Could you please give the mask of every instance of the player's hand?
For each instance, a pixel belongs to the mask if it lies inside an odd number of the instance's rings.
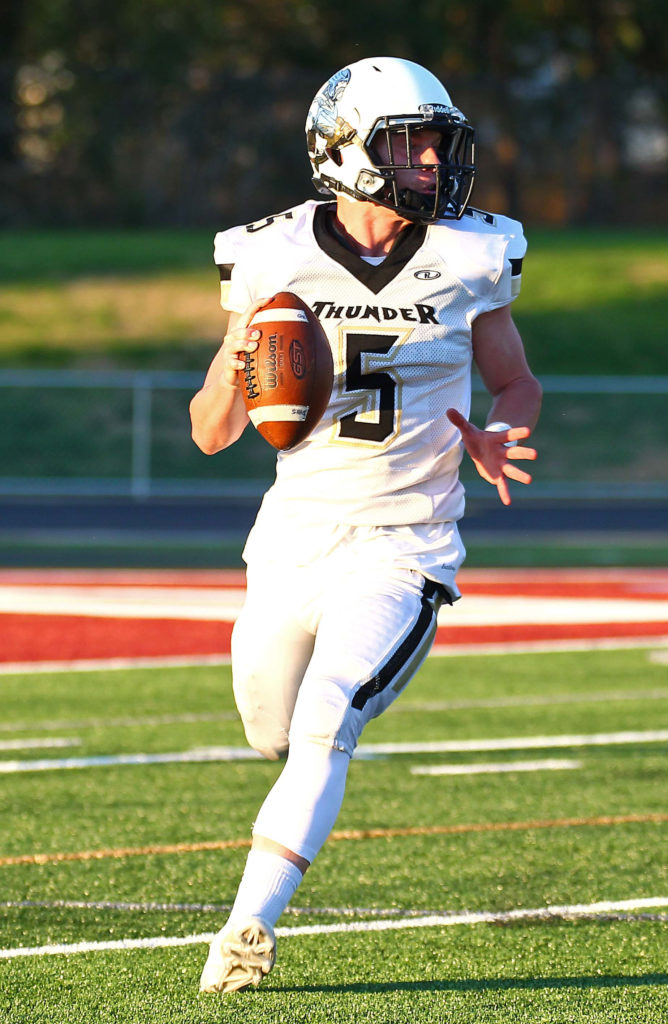
[[[262,298],[253,303],[240,317],[235,318],[233,326],[224,337],[220,353],[220,365],[222,365],[219,381],[221,387],[238,390],[240,386],[239,374],[245,367],[245,363],[241,353],[252,353],[257,349],[260,336],[259,330],[249,328],[249,324],[258,310],[267,303],[268,298]]]
[[[460,430],[464,445],[480,476],[495,486],[504,505],[510,505],[511,501],[507,482],[508,478],[524,484],[530,484],[533,477],[507,460],[512,459],[536,460],[538,452],[533,448],[514,445],[506,448],[506,443],[522,440],[530,436],[531,430],[527,427],[516,427],[496,432],[477,428],[460,413],[452,408],[447,410],[448,419]]]

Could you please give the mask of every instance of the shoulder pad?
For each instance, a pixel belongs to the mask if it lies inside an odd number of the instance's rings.
[[[515,285],[519,284],[522,262],[527,246],[521,223],[505,216],[468,208],[460,220],[443,220],[434,225],[430,232],[437,250],[453,271],[473,294],[477,295],[483,303],[491,301],[496,305],[511,301],[518,289],[511,290],[511,279],[516,278]]]
[[[481,232],[487,235],[495,235],[504,240],[508,250],[507,256],[523,256],[526,251],[526,241],[524,237],[522,224],[518,221],[506,216],[476,209],[469,206],[458,223],[463,225],[464,230]]]
[[[234,227],[217,233],[214,239],[214,261],[219,269],[221,281],[230,281],[232,270],[243,248],[244,232],[244,227]]]
[[[313,208],[320,205],[318,201],[310,200],[303,204],[248,224],[234,227],[216,234],[214,242],[214,260],[221,273],[221,280],[229,279],[233,267],[246,251],[257,251],[256,246],[261,244],[264,248],[269,240],[275,241],[278,235],[295,235],[313,214]]]

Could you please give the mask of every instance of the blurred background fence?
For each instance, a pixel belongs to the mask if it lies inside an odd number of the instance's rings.
[[[142,499],[157,497],[257,497],[273,478],[274,451],[250,428],[233,448],[214,457],[203,456],[189,437],[188,401],[203,379],[201,373],[165,371],[22,370],[0,370],[0,494],[5,496],[90,497],[118,496]],[[542,378],[545,393],[543,413],[534,438],[541,452],[531,489],[517,489],[519,499],[647,499],[668,497],[668,418],[665,414],[668,377],[574,376],[547,375]],[[471,497],[489,495],[489,490],[465,459],[463,474]],[[474,383],[473,420],[483,423],[490,399],[479,382]]]

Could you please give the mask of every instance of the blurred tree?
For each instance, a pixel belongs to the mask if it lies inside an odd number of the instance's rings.
[[[665,41],[668,36],[668,6],[661,0],[495,0],[423,0],[417,17],[404,0],[340,0],[335,4],[293,0],[118,0],[112,10],[105,0],[0,0],[0,217],[3,221],[193,223],[249,217],[298,201],[307,191],[308,171],[301,131],[312,93],[333,70],[362,56],[389,52],[425,63],[444,79],[455,100],[479,127],[479,183],[475,201],[537,220],[617,219],[665,204],[666,110]]]
[[[10,214],[9,210],[3,215],[3,207],[7,207],[7,198],[18,172],[16,156],[18,127],[17,114],[13,100],[14,82],[17,70],[16,57],[22,26],[23,9],[11,0],[0,0],[0,167],[4,172],[0,177],[0,220],[7,218]]]

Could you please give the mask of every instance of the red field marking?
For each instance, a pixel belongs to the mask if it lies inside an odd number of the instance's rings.
[[[329,834],[328,842],[343,842],[429,836],[456,835],[494,832],[508,832],[591,827],[610,827],[639,824],[662,824],[668,821],[668,815],[663,813],[645,813],[647,814],[610,815],[585,818],[570,818],[549,820],[505,821],[383,828],[336,830]],[[157,844],[141,847],[103,849],[78,851],[46,852],[0,857],[0,868],[31,864],[41,865],[53,863],[97,861],[107,859],[126,859],[136,857],[175,855],[225,850],[250,848],[252,837],[240,837],[233,839],[213,840],[187,843]]]
[[[182,656],[229,655],[232,623],[228,621],[183,620],[176,613],[168,618],[109,617],[98,615],[42,614],[38,609],[32,614],[0,613],[0,663],[15,663]],[[612,599],[630,605],[639,599],[668,603],[668,570],[600,569],[581,570],[561,569],[518,570],[464,570],[457,578],[464,596],[545,598]],[[439,626],[436,643],[448,647],[530,643],[555,641],[666,637],[668,633],[668,611],[664,621],[517,623],[494,623],[492,611],[488,619],[477,624]],[[4,570],[0,570],[0,588],[49,587],[116,587],[121,597],[123,587],[238,589],[244,585],[244,572],[232,570]]]
[[[668,601],[668,569],[600,569],[554,569],[462,570],[457,577],[463,595],[500,596],[516,596],[558,598],[649,600]]]
[[[223,621],[199,621],[152,619],[127,619],[84,616],[16,615],[4,614],[0,616],[0,663],[10,663],[192,655],[229,654],[232,623]]]
[[[226,622],[150,619],[127,619],[86,616],[10,615],[0,615],[0,633],[2,637],[0,663],[14,663],[181,656],[229,655],[232,623]],[[664,622],[611,623],[486,625],[438,627],[435,643],[449,647],[581,639],[665,637],[668,633],[668,623]]]
[[[593,639],[615,639],[647,637],[665,637],[668,633],[668,622],[636,622],[624,623],[614,622],[612,623],[561,623],[537,624],[494,625],[439,627],[436,634],[436,643],[448,646],[469,645],[516,644],[526,642]]]
[[[489,581],[474,582],[463,575],[458,581],[463,595],[479,596],[602,599],[645,600],[666,601],[668,597],[668,590],[661,590],[657,587],[652,587],[643,582],[638,582],[617,580],[587,581],[550,580],[493,582]]]
[[[0,587],[8,586],[79,587],[99,586],[112,587],[155,587],[166,588],[175,587],[204,588],[219,587],[224,588],[245,586],[245,570],[167,570],[65,569],[0,569]]]

